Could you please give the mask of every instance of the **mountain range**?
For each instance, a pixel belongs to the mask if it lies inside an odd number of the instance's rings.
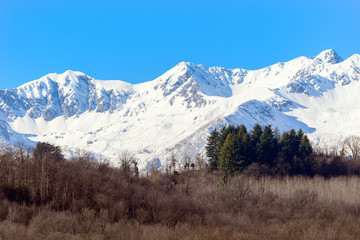
[[[187,62],[182,62],[154,80],[138,84],[132,84],[118,80],[97,80],[83,73],[69,70],[61,74],[52,73],[13,89],[0,90],[0,141],[3,146],[20,144],[30,147],[40,141],[58,145],[70,156],[80,150],[90,151],[96,158],[117,163],[122,152],[129,151],[139,159],[140,170],[145,170],[155,164],[161,169],[169,163],[172,153],[179,159],[185,156],[193,157],[198,153],[204,155],[204,148],[209,131],[231,124],[237,125],[244,124],[249,130],[257,123],[263,126],[269,124],[283,132],[292,129],[302,129],[316,145],[332,147],[348,135],[360,135],[360,55],[356,54],[344,60],[333,49],[322,51],[317,57],[299,57],[287,62],[281,62],[259,70],[229,69],[218,67],[208,67]]]

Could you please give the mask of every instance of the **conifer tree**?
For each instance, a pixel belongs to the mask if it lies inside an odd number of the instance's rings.
[[[207,143],[205,147],[206,151],[206,154],[209,159],[209,162],[211,170],[213,170],[217,169],[218,154],[219,148],[219,141],[220,135],[216,128],[215,128],[210,134],[207,139]]]
[[[295,130],[292,129],[290,132],[285,132],[282,136],[280,143],[281,147],[281,151],[284,157],[284,158],[287,162],[291,162],[294,156],[297,155],[298,155],[298,151],[299,145],[298,138],[296,134]]]
[[[259,141],[262,134],[262,128],[259,124],[255,124],[255,125],[252,131],[251,138],[252,136],[252,141],[256,143]]]
[[[236,159],[236,151],[235,138],[234,134],[228,134],[219,154],[219,169],[227,175],[229,175],[233,173],[238,170]]]
[[[220,150],[223,145],[227,137],[230,133],[234,135],[236,135],[238,130],[238,129],[233,126],[234,125],[230,125],[228,126],[223,128],[220,133],[219,140],[218,148],[219,148]]]
[[[312,147],[308,138],[306,135],[303,135],[302,139],[299,145],[299,158],[300,156],[303,160],[304,159],[309,156],[312,152]]]
[[[244,125],[242,125],[236,137],[236,145],[235,143],[236,149],[236,160],[238,163],[238,168],[241,169],[251,164],[252,151],[251,142],[251,138]]]
[[[256,148],[257,158],[257,159],[260,164],[273,165],[278,152],[278,146],[276,138],[275,139],[274,134],[270,125],[266,125],[268,126],[265,126],[264,130],[260,137],[259,141]]]
[[[301,142],[304,135],[304,131],[303,133],[302,129],[299,129],[297,133],[297,140],[300,145],[300,141]]]
[[[253,130],[251,132],[251,157],[252,161],[256,161],[257,159],[257,144],[259,143],[261,135],[262,135],[262,128],[259,124],[255,124]]]

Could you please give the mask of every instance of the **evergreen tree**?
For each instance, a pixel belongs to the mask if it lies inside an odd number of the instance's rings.
[[[302,157],[300,158],[305,159],[307,157],[309,157],[312,152],[312,147],[308,138],[306,135],[303,135],[302,139],[299,145],[299,157]]]
[[[213,170],[217,169],[218,153],[219,149],[218,148],[220,135],[216,128],[210,133],[210,134],[207,139],[207,143],[205,148],[206,150],[206,154],[209,159],[209,162],[211,170]]]
[[[291,142],[292,156],[298,156],[299,145],[301,141],[303,134],[302,130],[300,129],[297,134],[296,131],[293,129],[290,130],[290,134]]]
[[[275,139],[274,134],[270,125],[266,125],[263,132],[261,135],[256,147],[257,160],[260,164],[264,164],[272,166],[274,164],[278,151],[278,146],[276,138]]]
[[[227,175],[229,175],[233,173],[238,170],[238,166],[240,164],[236,162],[237,157],[236,156],[236,143],[234,134],[228,134],[219,154],[219,169]]]
[[[284,157],[285,161],[290,162],[292,161],[294,156],[299,154],[298,153],[299,143],[298,138],[296,134],[295,130],[292,129],[290,132],[285,132],[282,136],[280,143],[281,147],[281,151]]]
[[[221,130],[219,138],[217,148],[216,146],[217,157],[217,161],[216,165],[219,166],[220,157],[219,155],[221,150],[228,135],[233,134],[235,136],[237,133],[239,129],[237,127],[236,129],[234,125],[228,125],[227,127],[223,127],[223,129]]]
[[[255,124],[255,125],[252,131],[251,135],[252,141],[256,143],[259,142],[260,138],[262,134],[262,128],[259,124]]]
[[[251,138],[249,134],[246,130],[246,128],[242,128],[238,133],[236,137],[236,145],[235,143],[236,149],[236,160],[238,164],[238,168],[241,169],[251,164],[252,152],[251,142]]]
[[[261,135],[262,135],[262,128],[259,124],[255,124],[253,129],[251,133],[251,157],[250,155],[251,161],[257,161],[257,144],[259,143]]]
[[[242,124],[243,125],[238,126],[237,130],[237,134],[243,134],[247,133],[247,131],[246,126]]]
[[[297,135],[297,140],[300,145],[300,143],[304,135],[304,131],[303,133],[302,129],[299,129],[296,135]]]
[[[236,135],[238,130],[239,129],[236,129],[233,125],[229,125],[229,126],[223,128],[220,133],[219,142],[218,148],[219,148],[220,150],[223,145],[228,135],[231,134]]]
[[[295,155],[298,156],[299,156],[299,147],[302,140],[305,135],[303,131],[301,130],[303,129],[299,129],[296,135],[296,141],[295,146],[296,150]]]

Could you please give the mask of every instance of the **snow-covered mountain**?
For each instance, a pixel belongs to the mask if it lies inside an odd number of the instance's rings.
[[[80,72],[68,71],[62,74],[50,74],[14,89],[0,90],[0,134],[2,143],[13,144],[20,142],[30,147],[38,141],[44,141],[61,146],[68,152],[73,152],[77,149],[85,150],[116,163],[121,153],[126,150],[134,153],[140,160],[139,168],[144,169],[156,162],[163,167],[173,152],[179,159],[186,154],[191,157],[198,153],[204,154],[204,147],[209,130],[229,124],[244,124],[251,129],[255,123],[276,125],[281,131],[301,128],[318,144],[332,144],[350,134],[360,134],[360,109],[358,105],[360,99],[360,55],[356,54],[344,60],[333,50],[327,50],[312,58],[300,57],[288,62],[278,63],[259,70],[234,69],[230,70],[219,67],[207,67],[186,62],[180,63],[155,80],[135,85],[121,81],[106,81],[96,80]]]

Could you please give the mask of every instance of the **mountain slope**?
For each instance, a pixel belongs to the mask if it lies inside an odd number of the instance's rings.
[[[155,161],[163,167],[174,152],[179,159],[185,154],[193,156],[197,153],[204,153],[204,146],[209,130],[229,124],[245,124],[249,129],[256,123],[263,125],[269,124],[283,131],[302,128],[312,139],[320,144],[331,143],[349,134],[360,134],[360,129],[357,125],[360,115],[360,111],[357,107],[360,75],[360,57],[356,54],[344,61],[334,50],[326,50],[314,58],[300,57],[285,63],[278,63],[259,70],[235,69],[231,70],[218,67],[208,67],[185,62],[180,63],[153,81],[133,85],[122,81],[106,81],[96,80],[80,72],[68,71],[62,74],[50,74],[14,89],[0,90],[0,118],[4,131],[0,130],[0,135],[4,142],[12,144],[20,140],[30,146],[37,141],[45,141],[62,146],[66,152],[73,152],[77,149],[85,149],[116,163],[120,153],[125,150],[132,151],[140,160],[140,168],[145,169]],[[340,125],[342,130],[334,131]]]

